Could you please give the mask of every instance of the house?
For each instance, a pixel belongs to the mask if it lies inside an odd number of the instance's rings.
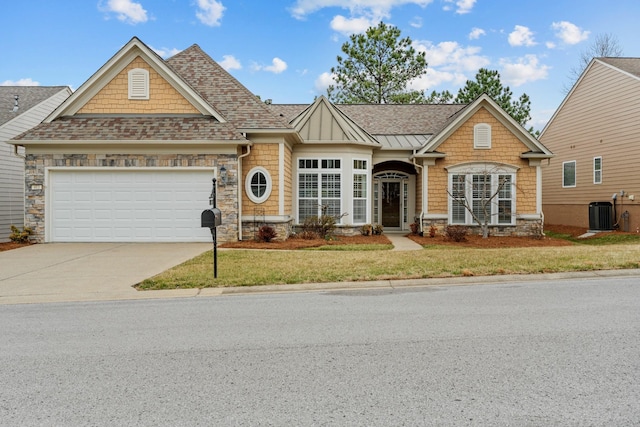
[[[555,155],[543,175],[543,206],[546,223],[570,225],[596,230],[609,230],[619,227],[627,232],[640,230],[640,174],[638,168],[640,125],[640,58],[593,58],[541,133],[540,139]]]
[[[253,238],[260,224],[272,225],[283,239],[307,218],[326,213],[337,217],[339,233],[356,233],[364,224],[381,223],[386,230],[407,231],[412,223],[441,228],[450,223],[473,226],[473,218],[449,193],[468,196],[475,208],[480,180],[486,189],[502,187],[489,208],[493,234],[538,235],[542,232],[541,163],[553,155],[485,94],[469,105],[334,105],[322,96],[309,105],[272,105],[260,101],[195,44],[165,61],[138,39],[134,37],[40,125],[11,141],[26,148],[27,187],[26,192],[27,224],[33,227],[40,242],[86,241],[210,241],[210,231],[200,227],[200,213],[208,207],[215,177],[217,207],[222,213],[222,224],[217,229],[218,242]]]
[[[9,241],[10,229],[11,224],[22,229],[24,225],[24,149],[20,148],[16,151],[13,146],[7,143],[10,139],[37,125],[65,100],[72,93],[68,87],[60,86],[53,87],[35,86],[0,86],[0,242]]]

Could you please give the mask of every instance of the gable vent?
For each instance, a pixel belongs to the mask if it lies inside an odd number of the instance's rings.
[[[491,126],[485,123],[481,123],[474,126],[474,148],[479,149],[487,149],[491,148]]]
[[[128,76],[128,91],[129,99],[136,99],[149,100],[149,74],[147,70],[138,68],[129,71]]]

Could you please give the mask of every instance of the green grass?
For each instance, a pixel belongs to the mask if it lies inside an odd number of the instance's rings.
[[[318,248],[313,250],[277,251],[249,250],[218,250],[218,279],[213,278],[213,260],[211,251],[144,281],[139,285],[139,289],[163,289],[241,286],[257,286],[271,284],[313,283],[328,282],[409,279],[440,277],[497,275],[640,268],[640,239],[630,239],[627,235],[614,234],[593,240],[587,244],[579,242],[571,246],[524,248],[476,249],[432,245],[420,251],[391,252],[386,245],[346,246],[333,246]],[[601,246],[595,251],[593,245]]]
[[[640,244],[640,235],[636,234],[623,234],[611,232],[612,233],[599,233],[593,237],[585,238],[581,238],[573,237],[568,234],[555,233],[551,231],[546,231],[545,234],[549,237],[567,240],[577,244],[595,246],[625,244]]]

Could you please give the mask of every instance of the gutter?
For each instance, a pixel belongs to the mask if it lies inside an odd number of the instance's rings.
[[[421,205],[421,211],[419,217],[420,218],[419,225],[419,230],[421,236],[423,233],[423,224],[424,210]],[[413,164],[416,168],[421,170],[423,179],[424,179],[424,166],[416,164],[415,150],[414,154],[411,158]],[[422,185],[421,186],[422,196],[421,194],[422,205],[424,205],[425,194],[425,187],[426,186]]]
[[[243,186],[240,182],[242,179],[242,158],[247,157],[251,152],[251,148],[252,144],[250,143],[246,145],[247,149],[247,152],[238,156],[238,181],[237,185],[238,191],[238,240],[243,240],[242,227],[242,190]]]

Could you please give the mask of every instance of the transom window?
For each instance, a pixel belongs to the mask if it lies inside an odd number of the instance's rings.
[[[271,193],[272,187],[272,181],[270,175],[266,169],[262,167],[253,167],[247,175],[245,183],[245,188],[248,198],[255,203],[262,203],[268,199]]]

